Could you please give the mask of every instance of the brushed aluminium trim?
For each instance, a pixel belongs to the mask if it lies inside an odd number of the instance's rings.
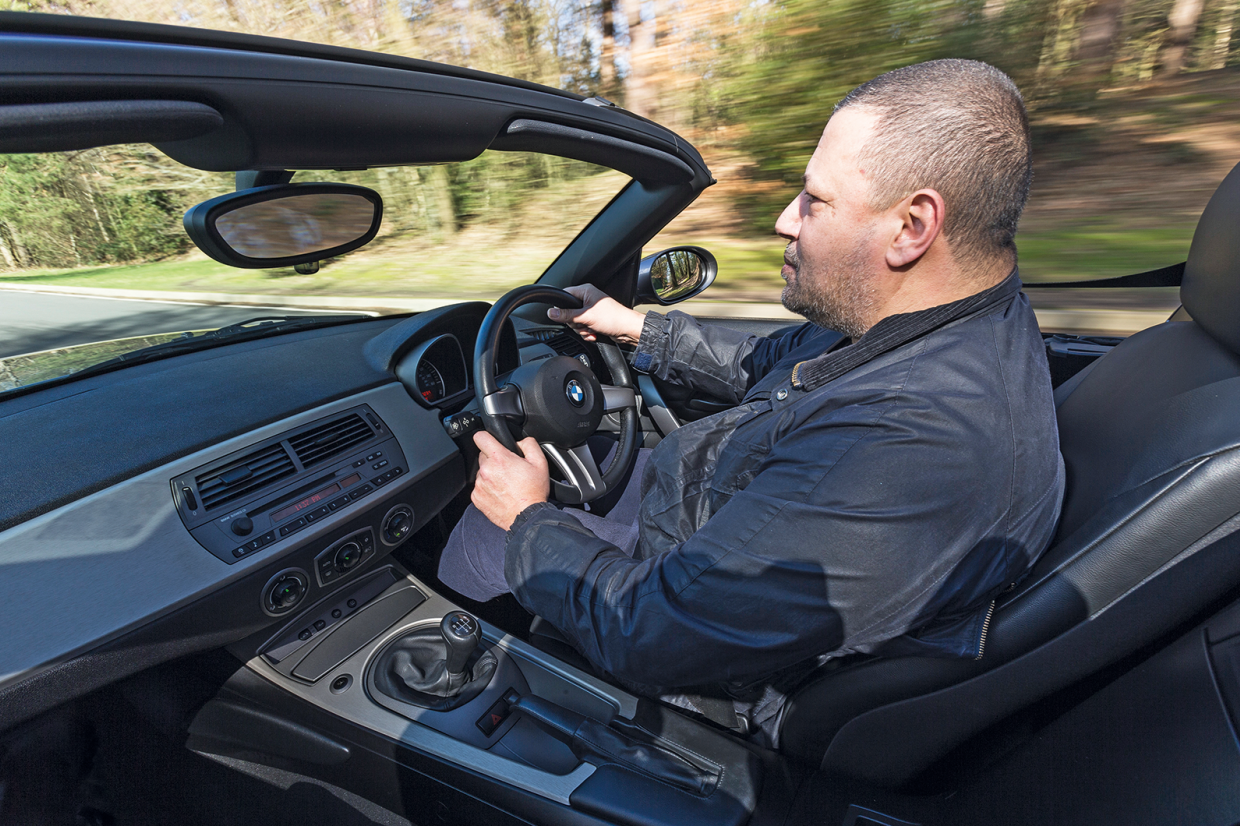
[[[432,625],[458,607],[409,574],[401,583],[412,583],[429,597],[384,633],[310,686],[283,676],[258,655],[246,663],[246,667],[281,688],[334,715],[410,747],[567,806],[573,793],[596,769],[586,762],[567,775],[551,774],[467,744],[417,722],[405,718],[375,703],[366,693],[363,678],[371,659],[388,641],[418,626]],[[482,621],[483,639],[513,655],[518,660],[538,666],[555,675],[570,687],[619,709],[622,716],[631,718],[636,711],[637,698],[561,662]],[[331,683],[340,675],[350,675],[353,685],[339,693],[331,691]]]
[[[410,471],[381,489],[385,495],[406,488],[460,454],[439,423],[437,414],[414,403],[400,384],[394,382],[299,413],[155,468],[0,533],[0,576],[5,584],[5,599],[0,601],[0,627],[22,631],[0,636],[0,688],[31,677],[48,667],[95,648],[189,604],[321,538],[365,510],[365,505],[343,508],[303,530],[229,566],[194,541],[177,514],[168,480],[256,442],[364,403],[370,405],[402,445]],[[254,600],[260,600],[260,587],[256,584]]]

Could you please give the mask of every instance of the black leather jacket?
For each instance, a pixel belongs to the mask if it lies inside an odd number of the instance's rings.
[[[1056,527],[1064,485],[1046,356],[1035,318],[1014,272],[1004,283],[963,301],[884,320],[854,344],[809,323],[775,340],[700,324],[684,313],[648,314],[634,366],[738,406],[675,430],[654,449],[644,471],[637,556],[631,559],[549,504],[530,508],[511,526],[504,573],[519,602],[560,629],[591,662],[625,681],[660,691],[705,685],[761,683],[852,652],[980,657],[986,621],[997,593],[1023,577],[1049,542]]]

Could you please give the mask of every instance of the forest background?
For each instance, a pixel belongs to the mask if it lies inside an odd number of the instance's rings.
[[[1240,0],[59,0],[0,0],[0,10],[66,13],[238,31],[386,52],[465,66],[606,98],[678,131],[699,148],[719,181],[650,244],[647,252],[672,243],[696,243],[714,250],[722,264],[715,299],[778,301],[783,243],[771,234],[776,215],[799,188],[799,177],[834,103],[855,85],[891,68],[940,56],[984,59],[1010,73],[1027,97],[1034,129],[1036,183],[1017,241],[1026,281],[1117,275],[1184,260],[1197,215],[1240,153],[1240,45],[1233,33]],[[624,182],[618,173],[534,156],[491,153],[461,165],[334,175],[378,188],[388,206],[379,241],[312,274],[229,270],[192,250],[179,223],[186,207],[232,188],[232,176],[183,168],[147,145],[58,154],[0,156],[0,281],[187,291],[344,295],[488,296],[532,279]]]

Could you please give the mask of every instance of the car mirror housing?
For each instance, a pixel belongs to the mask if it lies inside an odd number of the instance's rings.
[[[642,259],[639,269],[635,303],[655,303],[666,306],[680,302],[699,295],[713,283],[717,275],[718,267],[715,257],[704,248],[693,246],[679,246],[664,250],[654,255]]]
[[[382,200],[378,193],[364,187],[331,183],[306,183],[263,186],[226,194],[194,206],[185,215],[184,226],[192,241],[211,258],[234,267],[255,269],[307,264],[349,252],[366,244],[375,237],[382,219]]]

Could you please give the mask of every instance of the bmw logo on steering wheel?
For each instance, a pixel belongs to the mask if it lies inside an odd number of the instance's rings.
[[[584,404],[586,395],[583,387],[576,379],[572,379],[565,385],[565,392],[568,399],[573,406],[580,408]]]

